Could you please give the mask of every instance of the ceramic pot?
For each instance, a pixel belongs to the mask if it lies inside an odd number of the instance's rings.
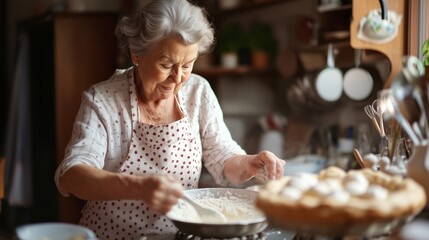
[[[251,56],[252,62],[252,66],[257,69],[264,69],[268,68],[269,64],[269,57],[268,53],[264,51],[256,50],[257,51],[252,51]]]
[[[67,0],[68,7],[71,12],[118,12],[121,8],[122,1],[120,0]]]
[[[229,68],[234,68],[238,66],[238,57],[236,53],[234,52],[226,52],[221,54],[221,63],[222,67]]]
[[[408,176],[420,184],[425,190],[427,199],[429,199],[429,148],[428,143],[424,143],[426,144],[418,145],[414,146],[413,153],[409,159],[407,164],[407,168]]]
[[[220,8],[225,10],[227,9],[231,9],[236,7],[240,4],[240,0],[220,0],[219,2],[219,6]]]

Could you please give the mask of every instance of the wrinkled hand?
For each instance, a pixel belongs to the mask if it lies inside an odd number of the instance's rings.
[[[285,161],[279,158],[274,154],[268,151],[262,151],[253,157],[250,161],[250,171],[255,173],[254,175],[257,180],[264,182],[271,180],[280,178],[283,176],[284,172]]]
[[[155,175],[147,177],[144,181],[145,188],[142,192],[142,197],[151,209],[158,212],[162,214],[166,214],[178,201],[182,197],[183,193],[183,188],[180,182],[171,176],[167,175]]]

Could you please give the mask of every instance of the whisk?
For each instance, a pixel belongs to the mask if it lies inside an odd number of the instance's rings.
[[[388,139],[383,128],[379,126],[384,126],[381,112],[376,111],[374,107],[374,103],[378,100],[375,100],[372,105],[365,105],[364,110],[367,115],[371,120],[376,130],[379,134],[381,139],[380,140],[379,150],[381,155],[386,155],[388,152],[389,142],[388,144]],[[377,121],[377,117],[379,119],[380,123]]]
[[[381,130],[376,118],[375,114],[371,105],[366,105],[364,108],[364,110],[367,115],[371,120],[376,130],[380,135],[381,137]]]
[[[385,136],[386,135],[384,126],[383,115],[384,110],[382,108],[379,103],[379,99],[375,99],[372,104],[371,106],[375,116],[376,114],[379,120],[380,135],[383,136]]]

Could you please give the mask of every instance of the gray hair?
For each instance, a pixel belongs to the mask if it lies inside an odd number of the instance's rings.
[[[179,35],[187,45],[197,43],[199,43],[198,53],[204,53],[210,51],[214,42],[214,31],[207,19],[205,10],[191,4],[185,0],[156,0],[139,9],[133,14],[123,17],[119,22],[116,28],[116,35],[120,49],[126,53],[132,52],[134,54],[139,54],[146,53],[158,42],[172,36]]]

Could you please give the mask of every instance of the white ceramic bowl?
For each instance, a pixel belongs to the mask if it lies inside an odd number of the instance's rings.
[[[401,23],[402,16],[393,11],[388,11],[388,19],[382,19],[380,11],[376,10],[371,11],[368,15],[364,16],[361,18],[357,37],[360,39],[368,42],[381,44],[392,40],[397,35],[398,31],[399,24]]]
[[[35,224],[31,224],[20,226],[16,229],[16,235],[18,240],[80,240],[97,240],[95,233],[91,230],[85,227],[79,225],[64,223],[37,223]]]
[[[287,176],[293,176],[297,174],[302,172],[309,173],[317,173],[325,167],[326,161],[324,157],[323,156],[315,155],[300,155],[296,157],[291,159],[287,159],[284,171],[284,175]]]
[[[385,20],[381,19],[380,13],[372,11],[367,17],[365,22],[363,26],[363,32],[368,38],[375,39],[385,39],[391,37],[396,31],[396,27],[395,23],[391,20]]]

